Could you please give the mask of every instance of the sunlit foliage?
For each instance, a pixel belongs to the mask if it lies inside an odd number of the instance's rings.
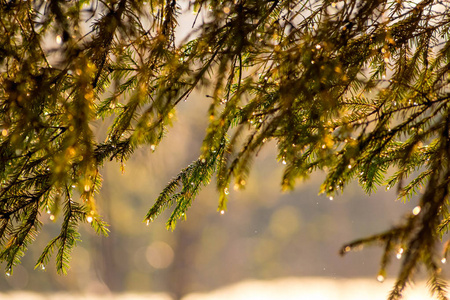
[[[398,299],[421,263],[428,269],[431,290],[441,299],[445,299],[445,282],[441,279],[437,247],[447,232],[450,218],[448,211],[450,141],[449,134],[450,4],[445,1],[355,1],[234,0],[152,1],[123,0],[115,1],[38,1],[0,0],[0,181],[0,260],[5,262],[8,274],[42,227],[42,218],[63,216],[61,231],[45,248],[36,266],[44,266],[55,251],[58,271],[66,273],[71,250],[79,238],[77,229],[80,222],[89,222],[98,233],[107,234],[108,228],[96,210],[95,197],[101,186],[100,166],[111,159],[124,163],[137,147],[145,145],[154,151],[175,116],[180,101],[189,101],[191,93],[200,86],[209,91],[204,97],[209,120],[199,158],[168,183],[143,221],[149,223],[167,208],[174,208],[166,226],[174,228],[178,219],[183,218],[202,186],[209,184],[215,175],[219,196],[219,212],[225,212],[229,189],[244,189],[254,156],[270,140],[276,140],[279,161],[285,167],[281,185],[284,190],[294,189],[297,180],[306,178],[317,169],[328,173],[320,191],[331,197],[342,192],[350,180],[357,180],[368,194],[380,186],[397,189],[399,198],[406,200],[419,192],[420,204],[400,225],[380,234],[350,243],[342,248],[342,254],[374,241],[385,248],[378,279],[382,281],[391,256],[401,254],[403,263],[390,299]],[[106,140],[98,142],[91,128],[92,122],[100,119],[113,120]],[[193,12],[196,16],[192,24],[178,24],[179,16]],[[188,35],[181,38],[179,33],[187,28]]]

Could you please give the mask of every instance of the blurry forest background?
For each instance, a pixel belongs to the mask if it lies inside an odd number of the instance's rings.
[[[203,190],[188,213],[187,220],[180,223],[174,232],[166,230],[164,215],[148,226],[143,221],[146,212],[168,181],[190,162],[197,158],[207,122],[206,94],[200,91],[180,106],[173,127],[154,152],[149,148],[142,149],[127,162],[123,174],[117,162],[106,163],[103,172],[103,186],[98,199],[101,213],[110,225],[110,237],[97,236],[86,224],[81,228],[82,240],[73,252],[70,271],[67,276],[57,275],[53,265],[49,264],[46,270],[33,270],[34,264],[48,241],[58,233],[62,217],[46,222],[41,233],[11,277],[1,276],[0,290],[28,290],[44,292],[61,291],[97,293],[120,292],[167,292],[177,297],[193,292],[206,291],[246,279],[269,279],[290,276],[315,276],[336,278],[371,277],[375,281],[382,249],[375,247],[340,257],[337,251],[343,243],[387,229],[401,216],[416,205],[415,201],[404,203],[395,200],[395,191],[378,190],[376,194],[369,196],[356,184],[347,188],[345,193],[332,200],[318,193],[323,174],[317,173],[306,182],[300,182],[294,192],[282,193],[280,183],[282,162],[276,162],[275,145],[266,147],[259,153],[244,191],[230,191],[230,201],[227,212],[223,215],[216,211],[218,197],[213,184]],[[101,140],[108,124],[107,120],[92,125]],[[397,265],[393,263],[389,275],[395,278]]]
[[[218,196],[213,184],[203,189],[188,213],[186,221],[180,222],[174,232],[167,231],[165,222],[170,212],[165,213],[148,226],[143,222],[146,212],[172,177],[198,157],[208,120],[207,108],[210,102],[205,91],[198,91],[180,105],[173,126],[156,150],[144,148],[133,155],[122,172],[120,164],[113,161],[103,167],[103,186],[97,198],[100,213],[110,225],[109,237],[98,236],[86,223],[81,226],[82,240],[73,252],[70,271],[67,276],[57,275],[53,260],[45,270],[34,269],[35,262],[50,239],[58,234],[62,220],[61,214],[55,221],[48,219],[34,244],[30,247],[21,264],[15,267],[13,276],[0,276],[0,291],[28,290],[42,292],[62,291],[104,294],[118,292],[166,292],[177,298],[189,293],[207,291],[247,279],[271,279],[285,277],[372,278],[375,282],[383,249],[375,247],[340,257],[337,250],[346,242],[386,230],[397,223],[400,217],[418,205],[414,199],[407,203],[397,202],[395,192],[380,188],[377,193],[369,196],[356,184],[346,187],[345,193],[331,200],[323,195],[317,195],[324,175],[316,172],[309,180],[299,183],[293,192],[281,193],[282,163],[276,160],[276,147],[268,145],[258,154],[244,191],[231,190],[228,211],[223,215],[217,212]],[[186,35],[196,15],[182,15],[180,19],[180,36]],[[104,140],[111,119],[91,125],[100,140]],[[388,278],[396,278],[398,265],[394,262],[388,269]]]

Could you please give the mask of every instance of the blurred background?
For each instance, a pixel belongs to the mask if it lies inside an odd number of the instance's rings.
[[[197,158],[207,122],[207,97],[199,92],[181,105],[174,125],[154,152],[149,147],[141,149],[127,162],[123,174],[118,163],[110,161],[103,169],[103,188],[97,198],[100,212],[110,225],[110,237],[99,236],[87,225],[81,226],[82,238],[72,255],[71,268],[66,276],[57,275],[53,264],[49,264],[46,270],[34,270],[34,264],[47,243],[57,234],[62,220],[61,216],[54,221],[46,220],[40,234],[23,259],[23,263],[15,268],[13,276],[0,276],[0,292],[31,291],[42,293],[66,292],[82,294],[112,295],[116,293],[162,293],[170,299],[180,299],[189,294],[206,292],[246,280],[270,280],[282,278],[327,278],[333,280],[356,278],[368,278],[375,283],[382,250],[375,246],[340,257],[337,250],[346,242],[385,230],[399,222],[404,214],[411,211],[417,201],[405,203],[395,200],[395,191],[385,191],[382,186],[376,194],[367,196],[357,184],[348,187],[343,194],[331,200],[317,194],[324,174],[316,173],[306,182],[299,182],[294,192],[282,193],[280,184],[283,165],[276,161],[275,144],[268,144],[258,155],[244,191],[231,191],[227,212],[223,215],[217,212],[218,197],[213,183],[202,191],[188,212],[186,221],[179,222],[174,232],[168,231],[165,225],[169,211],[148,226],[143,222],[146,213],[167,183],[183,168]],[[101,140],[108,126],[106,122],[92,125]],[[389,277],[396,278],[399,261],[395,260],[388,272]],[[220,299],[212,296],[208,299]]]
[[[386,191],[381,186],[378,192],[369,196],[356,184],[348,186],[343,194],[332,199],[317,194],[325,174],[315,173],[307,181],[299,182],[294,192],[281,193],[282,164],[276,160],[275,143],[267,143],[256,159],[244,192],[231,190],[227,213],[217,213],[218,196],[213,183],[201,192],[188,212],[186,221],[178,222],[175,232],[168,231],[165,226],[170,210],[148,226],[144,222],[144,216],[167,183],[192,161],[197,159],[208,120],[207,110],[210,100],[203,91],[198,91],[186,101],[180,104],[174,125],[154,152],[148,146],[136,152],[126,164],[124,172],[116,161],[106,164],[102,170],[103,186],[97,198],[100,213],[110,225],[110,237],[99,236],[85,223],[81,227],[82,240],[73,252],[69,275],[57,275],[53,261],[43,270],[34,268],[35,263],[48,242],[59,233],[62,215],[52,222],[46,214],[43,228],[12,276],[0,275],[0,299],[25,299],[24,290],[28,298],[43,295],[41,299],[85,299],[89,294],[94,297],[130,299],[228,299],[385,299],[396,275],[400,261],[394,259],[389,269],[387,282],[381,286],[376,280],[382,249],[376,246],[349,253],[343,258],[337,253],[344,243],[386,230],[400,222],[403,216],[417,205],[416,199],[406,203],[396,201],[395,191]],[[100,142],[104,138],[110,122],[92,124]],[[179,24],[192,24],[195,14],[181,14]],[[180,40],[191,30],[190,26],[180,26]],[[426,299],[426,290],[422,285],[419,296],[410,299]],[[124,293],[134,295],[125,298]]]

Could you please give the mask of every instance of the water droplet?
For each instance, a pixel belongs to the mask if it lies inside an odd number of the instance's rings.
[[[314,47],[318,50],[321,49],[321,45],[319,44],[318,44]]]
[[[222,216],[225,212],[225,210],[221,210],[220,213]]]
[[[93,217],[92,216],[88,216],[86,219],[88,223],[91,223],[93,221]]]
[[[412,212],[414,215],[418,215],[420,213],[421,209],[421,207],[420,206],[416,206],[413,210]]]
[[[7,129],[3,129],[2,132],[2,136],[6,137],[8,134],[8,130]]]
[[[284,159],[282,162],[283,165],[286,165],[287,163]]]
[[[91,191],[90,190],[90,186],[86,184],[84,187],[84,191],[87,192]]]
[[[45,265],[41,264],[41,269],[43,270],[47,269],[45,267]]]
[[[151,150],[154,151],[155,151],[156,147],[156,145],[152,144],[150,147]]]
[[[54,221],[55,220],[55,216],[52,214],[53,215],[49,215],[51,216],[49,217],[51,221]]]
[[[377,281],[382,282],[386,279],[385,278],[383,275],[379,274],[377,277]]]
[[[331,196],[329,198],[330,201],[334,200],[334,198],[335,197]]]
[[[224,192],[227,196],[229,193],[229,191],[227,187],[225,189],[224,187]]]
[[[146,221],[146,225],[149,226],[150,222],[150,219],[147,219]]]
[[[6,274],[7,277],[10,277],[11,276],[11,272],[9,271],[7,271]]]
[[[62,37],[59,35],[57,35],[56,38],[56,43],[58,44],[62,44]]]
[[[446,262],[446,258],[445,257],[441,259],[441,261],[444,265]]]
[[[352,167],[350,163],[348,166],[348,169],[351,169]]]
[[[397,259],[401,259],[402,255],[402,253],[397,253],[396,256]]]

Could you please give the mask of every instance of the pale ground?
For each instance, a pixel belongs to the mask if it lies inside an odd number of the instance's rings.
[[[394,282],[389,280],[381,284],[374,279],[338,279],[316,278],[285,278],[269,281],[264,281],[248,280],[212,291],[207,293],[199,293],[191,294],[183,298],[183,300],[270,300],[275,299],[292,300],[385,300]],[[164,294],[143,294],[89,295],[62,294],[36,294],[24,292],[15,292],[13,293],[0,293],[0,299],[17,300],[73,300],[77,299],[94,300],[110,299],[119,300],[170,300],[170,297]],[[430,296],[425,284],[422,282],[417,284],[412,288],[408,288],[405,294],[404,300],[420,300],[437,299]]]

